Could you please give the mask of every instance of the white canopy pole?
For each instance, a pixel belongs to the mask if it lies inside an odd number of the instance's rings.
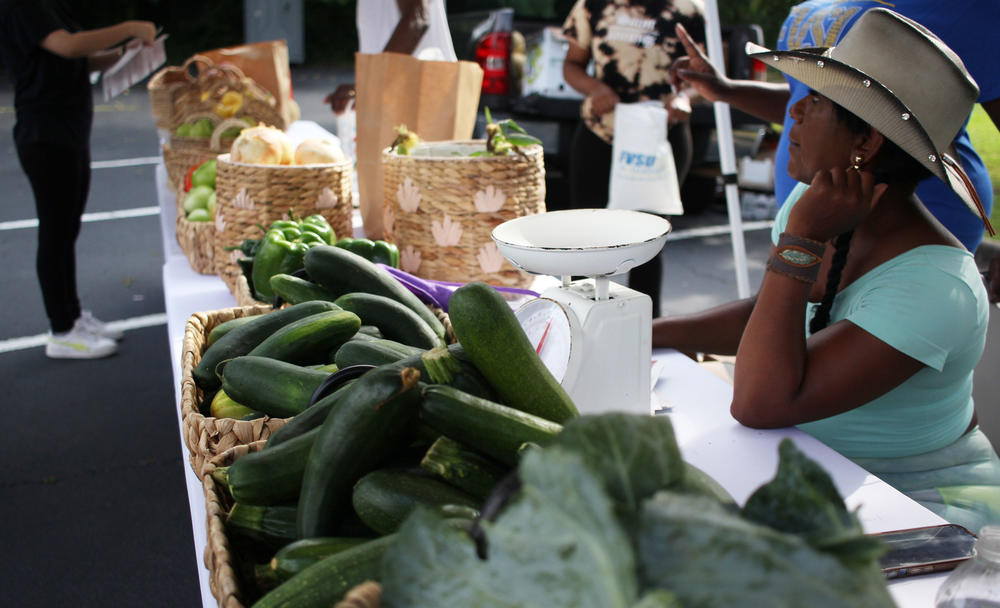
[[[729,105],[721,102],[714,102],[714,109],[720,161],[724,184],[729,219],[738,293],[739,298],[749,297],[750,293],[746,254],[738,187],[736,180],[736,168],[731,119]],[[724,72],[725,68],[718,11],[717,0],[705,0],[706,37],[708,54],[711,62],[719,71]]]

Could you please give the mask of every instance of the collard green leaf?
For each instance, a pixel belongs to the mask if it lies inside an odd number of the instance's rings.
[[[627,608],[634,605],[638,596],[635,562],[630,540],[615,518],[603,485],[578,456],[564,449],[549,448],[527,452],[519,468],[523,489],[493,523],[482,521],[487,547],[487,560],[478,560],[472,541],[461,532],[450,530],[432,514],[419,512],[409,517],[400,530],[395,548],[387,554],[382,566],[383,604],[389,607],[475,606],[484,608],[572,606],[578,608]]]
[[[800,535],[813,546],[831,552],[847,563],[863,563],[872,562],[885,551],[879,539],[865,535],[856,515],[847,509],[829,474],[817,463],[801,452],[790,439],[784,438],[779,445],[779,464],[775,477],[755,491],[748,499],[743,508],[743,517],[782,531]]]
[[[683,479],[685,464],[681,457],[670,420],[665,417],[642,416],[619,413],[582,416],[568,422],[550,445],[562,446],[581,455],[585,461],[601,478],[623,521],[634,520],[643,501],[657,491],[669,487]]]
[[[713,499],[664,491],[645,503],[640,522],[639,558],[640,576],[643,587],[670,589],[684,606],[809,606],[813,608],[842,607],[846,608],[894,606],[878,567],[849,568],[834,557],[812,547],[799,536],[778,531],[743,518]]]

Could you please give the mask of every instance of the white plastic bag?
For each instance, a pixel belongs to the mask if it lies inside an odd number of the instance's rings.
[[[664,215],[678,215],[683,214],[675,163],[671,147],[667,139],[667,111],[660,102],[618,103],[615,109],[613,151],[608,208],[646,211]]]

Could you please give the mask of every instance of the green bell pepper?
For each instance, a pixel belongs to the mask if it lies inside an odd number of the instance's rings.
[[[312,232],[322,237],[327,245],[336,243],[336,237],[332,228],[329,224],[325,217],[319,214],[316,214],[305,217],[300,223],[300,229],[304,232]]]
[[[399,266],[399,253],[398,248],[395,244],[380,240],[376,240],[374,243],[371,261],[384,264],[396,268]]]
[[[270,286],[270,277],[278,273],[290,274],[303,267],[305,254],[308,249],[318,244],[324,244],[323,238],[311,233],[303,233],[291,227],[285,226],[269,230],[263,239],[253,261],[252,282],[256,296],[264,302],[274,297],[274,293]]]
[[[384,264],[399,268],[399,253],[398,248],[395,244],[380,240],[372,240],[364,238],[358,238],[346,237],[336,241],[335,246],[343,248],[362,257],[372,262]]]

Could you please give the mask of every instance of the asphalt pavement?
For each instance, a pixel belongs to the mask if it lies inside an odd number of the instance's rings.
[[[78,241],[78,279],[82,303],[98,317],[127,329],[117,356],[95,361],[54,361],[44,356],[44,337],[48,328],[34,270],[37,230],[32,195],[19,166],[10,133],[14,123],[12,91],[5,81],[0,87],[0,253],[4,269],[0,279],[0,351],[4,436],[0,444],[0,545],[4,550],[0,605],[26,607],[56,605],[174,607],[199,605],[198,575],[203,547],[194,547],[182,467],[188,466],[177,428],[176,400],[165,322],[162,280],[163,250],[160,233],[154,173],[159,144],[144,86],[107,103],[95,92],[96,113],[92,143],[94,170],[87,218]],[[696,215],[674,218],[675,238],[664,247],[663,312],[669,314],[689,313],[737,297],[732,249],[724,206],[715,204]],[[321,99],[339,83],[350,79],[351,71],[293,67],[293,86],[303,116],[334,132],[334,119]],[[768,230],[758,227],[745,232],[751,287],[759,283],[768,246]]]

